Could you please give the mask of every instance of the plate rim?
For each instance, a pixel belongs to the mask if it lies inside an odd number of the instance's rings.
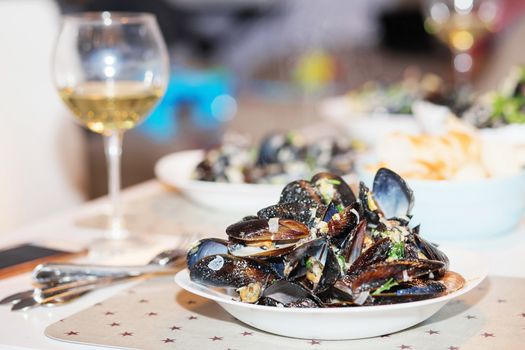
[[[210,293],[213,289],[190,280],[189,275],[189,270],[186,268],[178,272],[174,278],[175,282],[183,289],[189,292],[214,301],[220,304],[225,303],[233,306],[246,308],[261,311],[288,313],[326,313],[330,314],[347,313],[351,314],[358,313],[389,311],[401,310],[409,308],[417,308],[448,301],[465,294],[479,285],[488,275],[488,266],[486,262],[479,266],[478,265],[479,275],[466,281],[466,285],[461,289],[449,294],[439,297],[417,301],[385,305],[378,305],[354,307],[314,308],[283,308],[245,303],[231,299],[226,298],[220,294]],[[449,250],[476,256],[481,261],[486,261],[484,255],[479,253],[470,251],[465,249],[455,248]],[[199,287],[195,288],[191,285],[194,284]]]

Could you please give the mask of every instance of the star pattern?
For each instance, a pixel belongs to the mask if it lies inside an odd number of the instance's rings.
[[[161,340],[165,343],[172,343],[176,340],[175,339],[167,338],[163,340]]]
[[[170,327],[170,330],[174,331],[175,330],[181,330],[182,327],[177,326],[174,326]]]
[[[113,315],[116,313],[109,311],[108,311],[104,313],[104,315],[109,316],[109,315]]]
[[[473,315],[466,315],[465,318],[469,319],[467,320],[473,319],[477,319],[477,317]]]
[[[126,331],[122,333],[119,334],[124,337],[127,336],[133,336],[133,332],[128,332]]]
[[[241,335],[246,336],[251,336],[254,334],[251,332],[243,331],[245,332],[241,333]]]
[[[145,315],[152,317],[150,316],[155,316],[159,315],[155,312],[150,312]]]
[[[116,322],[114,322],[108,325],[111,327],[116,327],[120,326],[120,323]]]
[[[489,333],[485,332],[480,335],[486,338],[491,337],[495,337],[495,335],[493,333]]]
[[[397,347],[403,350],[406,349],[411,349],[411,345],[407,345],[401,344],[403,345],[401,345]]]
[[[436,334],[439,335],[440,333],[439,331],[435,331],[430,329],[431,330],[426,331],[426,333],[428,333],[430,335]]]
[[[192,316],[188,317],[188,320],[195,320],[198,318],[195,316]]]
[[[311,345],[320,345],[321,343],[320,341],[313,339],[311,339],[308,343]]]
[[[211,339],[213,341],[222,341],[223,339],[223,337],[213,336],[214,337],[208,339]]]
[[[70,336],[74,335],[78,335],[79,332],[75,331],[70,331],[64,334],[66,334],[66,335]]]

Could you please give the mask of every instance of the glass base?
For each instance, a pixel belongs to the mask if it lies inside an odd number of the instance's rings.
[[[146,247],[150,245],[150,240],[142,237],[128,236],[127,237],[118,239],[106,238],[97,239],[89,244],[89,257],[95,261],[100,260],[108,261],[117,260],[126,256],[132,255],[141,251]]]

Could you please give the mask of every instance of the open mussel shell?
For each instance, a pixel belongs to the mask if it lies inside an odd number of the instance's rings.
[[[391,279],[397,283],[406,282],[418,277],[431,274],[443,267],[443,263],[439,261],[428,260],[424,259],[417,259],[413,260],[398,260],[387,262],[381,262],[368,266],[356,275],[351,275],[347,274],[336,282],[335,286],[338,290],[351,296],[356,297],[363,292],[373,291],[381,286]]]
[[[388,238],[383,238],[375,243],[363,252],[356,256],[356,252],[359,248],[350,246],[349,252],[344,251],[346,261],[350,264],[350,266],[347,272],[348,275],[357,275],[369,266],[381,262],[385,261],[388,257],[392,244],[391,240]],[[359,233],[356,233],[356,241],[360,240]]]
[[[198,241],[194,243],[187,253],[187,264],[188,268],[192,268],[199,260],[207,256],[217,254],[228,254],[228,241],[220,239],[214,238],[206,238]]]
[[[316,208],[312,208],[298,202],[297,203],[291,202],[289,203],[282,203],[273,205],[262,209],[258,211],[257,216],[261,219],[265,219],[267,220],[273,218],[288,219],[297,221],[302,223],[310,227],[312,220],[315,219]]]
[[[320,299],[303,287],[295,283],[285,280],[279,280],[270,285],[263,291],[259,304],[264,305],[272,306],[295,307],[303,308],[307,307],[311,308],[311,307],[315,308],[321,305]]]
[[[235,256],[240,257],[266,258],[275,257],[280,257],[292,251],[295,247],[297,243],[288,243],[276,244],[263,242],[260,244],[251,243],[253,244],[246,244],[242,242],[231,240],[228,246],[229,253]]]
[[[373,296],[371,303],[375,305],[381,305],[397,303],[409,302],[428,299],[438,297],[447,294],[447,288],[441,281],[415,279],[409,282],[403,282],[386,292],[383,292]]]
[[[254,220],[241,221],[231,225],[226,228],[226,232],[229,237],[237,241],[250,242],[264,242],[268,241],[278,243],[284,243],[295,242],[310,235],[309,230],[307,226],[295,220],[279,219],[275,232],[269,226],[269,220],[261,219],[252,219]]]
[[[307,207],[316,207],[323,203],[321,196],[317,188],[308,181],[304,180],[297,180],[299,181],[294,181],[286,185],[283,189],[280,197],[279,204],[284,203],[299,203]]]
[[[359,211],[361,206],[356,202],[346,207],[341,211],[332,214],[332,212],[328,210],[329,214],[325,215],[325,219],[328,219],[327,224],[328,228],[327,235],[332,237],[336,237],[344,235],[348,235],[358,224],[361,218]]]
[[[190,280],[210,286],[232,288],[240,288],[248,285],[252,283],[259,283],[264,286],[278,279],[277,275],[269,265],[257,260],[236,257],[225,254],[217,254],[207,256],[200,260],[190,268]]]
[[[386,168],[380,168],[374,177],[372,191],[375,201],[386,219],[395,218],[404,219],[408,221],[414,202],[413,192],[402,178],[396,173]]]
[[[346,207],[356,202],[356,197],[348,184],[340,176],[327,172],[322,172],[313,176],[310,182],[317,188],[325,204],[328,205],[331,201],[343,207]]]
[[[466,282],[462,276],[455,272],[447,271],[442,278],[438,280],[422,279],[417,279],[407,282],[403,282],[386,292],[379,293],[373,297],[373,305],[380,305],[416,301],[434,298],[452,293],[462,288]]]
[[[336,255],[331,248],[329,239],[323,237],[305,243],[296,248],[287,256],[287,260],[284,272],[287,278],[298,282],[302,284],[308,289],[316,293],[320,292],[329,288],[340,276],[341,272],[341,268]]]

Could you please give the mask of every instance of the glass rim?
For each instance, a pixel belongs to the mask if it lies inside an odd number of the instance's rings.
[[[143,12],[130,12],[108,11],[102,11],[98,12],[92,11],[87,12],[81,12],[65,14],[62,17],[64,21],[69,21],[86,23],[91,24],[112,25],[117,24],[119,25],[131,23],[139,23],[147,21],[156,21],[156,17],[153,13]]]

